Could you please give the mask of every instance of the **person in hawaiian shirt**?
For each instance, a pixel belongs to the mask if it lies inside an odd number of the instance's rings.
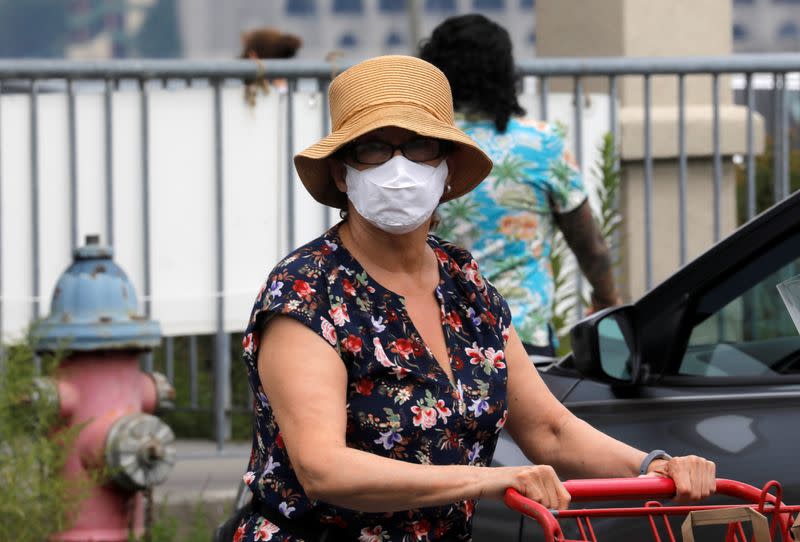
[[[489,178],[469,193],[440,207],[437,234],[469,250],[479,263],[485,277],[493,283],[509,304],[515,329],[531,355],[555,356],[557,341],[551,324],[554,302],[554,281],[550,261],[556,229],[560,230],[592,287],[592,311],[619,304],[621,300],[614,283],[609,250],[592,213],[577,165],[565,148],[562,133],[553,125],[519,118],[526,113],[517,101],[518,83],[509,35],[505,29],[478,13],[449,18],[439,25],[421,48],[420,57],[441,69],[449,79],[460,127],[478,143],[495,163]]]
[[[233,534],[234,542],[320,540],[377,541],[470,540],[472,516],[478,499],[500,499],[509,487],[551,508],[566,508],[570,498],[557,476],[635,476],[642,469],[674,478],[681,498],[701,498],[713,492],[715,464],[695,456],[656,459],[600,432],[571,414],[550,392],[529,360],[512,322],[508,306],[467,251],[428,233],[436,205],[474,189],[489,173],[493,164],[482,150],[455,125],[450,89],[445,74],[427,62],[409,56],[386,56],[367,60],[341,73],[329,87],[333,133],[296,155],[294,164],[305,187],[318,202],[343,210],[344,220],[318,238],[291,252],[271,271],[258,294],[243,341],[245,363],[254,397],[254,438],[252,455],[244,479],[254,496]],[[536,466],[489,468],[499,432],[505,428]]]

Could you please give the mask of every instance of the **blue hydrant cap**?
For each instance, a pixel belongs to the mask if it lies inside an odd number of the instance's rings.
[[[112,248],[100,246],[98,236],[87,236],[86,245],[75,250],[73,254],[73,262],[58,280],[51,302],[50,315],[37,324],[33,331],[38,351],[81,351],[135,349],[146,350],[159,345],[161,337],[159,324],[139,314],[138,303],[134,287],[124,272],[113,260]]]

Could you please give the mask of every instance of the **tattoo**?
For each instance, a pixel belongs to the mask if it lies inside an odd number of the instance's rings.
[[[581,270],[592,286],[593,290],[592,296],[595,303],[604,306],[616,304],[619,296],[614,284],[610,252],[592,212],[587,200],[580,207],[569,213],[555,215],[557,223],[568,245],[576,257]]]

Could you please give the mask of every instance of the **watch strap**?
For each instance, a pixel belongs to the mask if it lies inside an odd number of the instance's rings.
[[[659,459],[664,459],[669,460],[673,457],[664,450],[657,449],[652,451],[648,453],[642,461],[639,474],[643,475],[647,474],[648,469],[650,465],[654,460]]]

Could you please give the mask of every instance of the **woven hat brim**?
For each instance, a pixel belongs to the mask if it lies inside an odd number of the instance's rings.
[[[295,167],[302,182],[314,199],[325,205],[338,208],[346,208],[347,196],[338,190],[331,176],[327,158],[352,140],[375,129],[391,126],[404,128],[423,136],[437,138],[453,142],[455,147],[448,157],[451,175],[451,187],[441,200],[445,201],[456,198],[472,190],[492,171],[492,161],[470,137],[453,125],[440,121],[423,109],[411,105],[389,104],[375,107],[353,119],[344,126],[294,156]]]

